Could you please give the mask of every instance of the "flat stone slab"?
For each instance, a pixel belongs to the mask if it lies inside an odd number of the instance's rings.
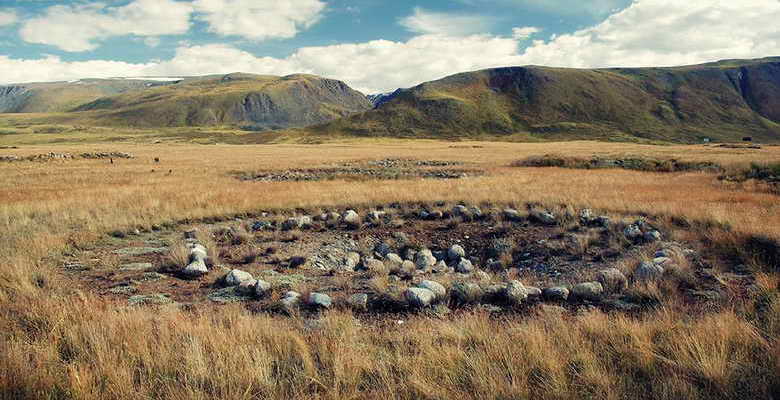
[[[120,265],[119,270],[124,271],[137,271],[150,269],[153,267],[152,263],[127,263],[129,264],[124,264]]]
[[[130,247],[116,250],[112,253],[125,256],[140,256],[158,254],[165,254],[170,250],[166,247]]]

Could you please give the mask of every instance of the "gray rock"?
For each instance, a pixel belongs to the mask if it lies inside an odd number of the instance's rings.
[[[482,217],[483,214],[481,209],[479,207],[475,206],[471,206],[468,210],[473,218],[478,218]]]
[[[143,281],[155,281],[165,279],[167,278],[167,276],[156,272],[145,272],[142,276],[140,280]]]
[[[136,293],[139,289],[134,286],[126,285],[123,285],[119,286],[113,287],[108,290],[110,293],[124,295],[128,295]]]
[[[204,260],[208,257],[207,250],[203,245],[195,243],[190,246],[190,260],[192,261],[193,260],[200,259]]]
[[[592,211],[589,209],[582,209],[580,212],[579,216],[581,224],[586,225],[590,225],[594,219]]]
[[[282,223],[281,228],[286,231],[301,228],[300,220],[297,218],[291,217],[293,218],[289,218]]]
[[[366,311],[368,307],[368,295],[363,293],[359,293],[353,295],[349,297],[347,301],[351,308],[358,311]]]
[[[654,255],[654,258],[658,258],[662,257],[669,258],[672,256],[672,251],[668,249],[661,249],[657,251],[656,251]]]
[[[428,289],[424,288],[408,288],[404,293],[404,297],[411,307],[416,308],[420,308],[429,307],[434,301],[436,297],[435,293]]]
[[[597,226],[600,226],[604,228],[609,228],[611,224],[611,219],[607,216],[598,216],[593,220],[593,224]]]
[[[368,271],[376,273],[383,273],[387,272],[386,268],[383,262],[379,260],[371,258],[364,260],[364,268]]]
[[[540,299],[541,299],[542,292],[540,288],[529,286],[525,286],[526,292],[529,300],[533,300],[536,301]]]
[[[308,299],[308,304],[313,307],[319,308],[323,308],[327,309],[332,306],[332,300],[330,296],[326,294],[321,293],[311,292]]]
[[[673,260],[671,258],[667,257],[657,257],[653,259],[653,263],[657,265],[664,266],[666,266],[670,264],[673,264]]]
[[[223,281],[226,286],[237,286],[246,281],[250,281],[254,279],[251,274],[241,270],[233,269],[224,277]]]
[[[452,287],[450,293],[451,299],[457,304],[463,305],[464,304],[475,304],[482,300],[483,292],[480,286],[474,283],[464,282],[456,282]]]
[[[447,252],[447,259],[451,261],[452,262],[456,262],[467,255],[463,247],[457,244],[455,244],[450,247]]]
[[[423,249],[416,253],[415,258],[415,265],[417,269],[422,270],[427,270],[435,265],[437,261],[429,249]]]
[[[391,272],[397,272],[401,270],[404,260],[398,255],[394,253],[388,253],[385,258],[385,264]]]
[[[545,300],[550,301],[567,301],[570,293],[569,289],[565,287],[550,287],[552,288],[547,288],[542,291],[542,295]]]
[[[488,248],[488,256],[494,259],[500,258],[504,255],[510,253],[512,250],[513,244],[510,239],[503,237],[492,239]]]
[[[200,258],[192,261],[182,270],[182,274],[188,277],[194,278],[199,277],[208,273],[208,269],[205,263],[205,260]]]
[[[197,239],[197,235],[198,231],[197,229],[190,229],[192,230],[185,231],[183,234],[184,238],[187,239]]]
[[[353,252],[349,252],[346,256],[344,261],[345,267],[346,269],[351,271],[355,270],[360,263],[361,259],[361,257],[359,253]]]
[[[380,242],[375,245],[374,249],[374,253],[378,256],[383,258],[385,257],[392,252],[391,248],[390,247],[387,243],[383,242]]]
[[[453,216],[458,217],[467,217],[469,216],[469,212],[467,207],[463,205],[458,205],[454,206],[451,212]]]
[[[662,236],[660,232],[656,230],[646,232],[643,236],[644,240],[647,242],[656,242],[661,240]]]
[[[386,214],[386,212],[382,211],[373,210],[368,213],[368,220],[373,223],[379,223]]]
[[[303,229],[309,228],[312,226],[313,222],[312,218],[309,216],[301,216],[299,217],[298,218],[298,226],[301,228],[305,228]]]
[[[602,302],[602,306],[615,311],[628,312],[638,311],[641,307],[637,304],[632,303],[619,299],[609,299]]]
[[[633,224],[626,227],[623,232],[625,237],[630,240],[635,240],[640,238],[644,235],[638,225]]]
[[[524,285],[519,281],[513,280],[515,281],[511,281],[505,285],[501,294],[502,299],[508,303],[508,304],[517,305],[521,304],[526,301],[528,297],[528,293]]]
[[[401,267],[401,271],[407,273],[411,273],[415,271],[416,269],[416,265],[412,262],[408,260],[406,260],[402,263]]]
[[[209,300],[219,303],[231,303],[244,301],[249,299],[247,295],[239,291],[239,289],[236,285],[220,289],[211,293],[207,296]]]
[[[522,219],[521,215],[520,215],[519,211],[518,211],[514,209],[508,208],[503,211],[504,218],[511,221],[518,221]]]
[[[261,298],[265,296],[270,293],[271,289],[271,284],[263,280],[258,279],[255,284],[254,289],[254,295],[259,298]],[[287,292],[290,293],[292,292]]]
[[[150,263],[140,262],[142,263],[133,263],[123,264],[119,266],[119,270],[122,271],[139,271],[151,269],[154,266]]]
[[[628,281],[625,275],[619,270],[615,268],[600,270],[596,276],[596,280],[601,283],[605,291],[609,293],[617,293],[627,289]]]
[[[506,270],[504,266],[500,261],[491,259],[487,262],[487,266],[488,270],[493,271],[501,271]]]
[[[653,263],[647,262],[642,262],[637,268],[634,273],[634,277],[637,281],[642,282],[648,282],[656,280],[662,278],[665,271],[664,267]]]
[[[441,300],[445,298],[447,292],[445,287],[439,283],[431,280],[424,280],[417,285],[420,289],[421,288],[427,289],[434,293],[436,300]]]
[[[580,300],[599,301],[604,293],[604,289],[600,282],[586,282],[574,285],[571,290],[571,295]]]
[[[466,259],[467,258],[462,258],[458,263],[455,268],[455,271],[459,273],[463,273],[465,274],[470,273],[474,271],[474,267],[470,260]]]
[[[361,222],[358,213],[353,210],[348,210],[344,213],[343,217],[343,221],[348,225],[351,227],[359,227]]]
[[[433,272],[438,273],[446,272],[448,269],[448,267],[445,261],[442,260],[437,262],[435,266],[433,268]]]
[[[421,210],[418,214],[419,218],[425,220],[429,219],[430,215],[430,213],[426,210]]]
[[[543,224],[548,225],[556,225],[557,221],[555,217],[552,213],[545,211],[537,211],[532,214],[533,219]]]

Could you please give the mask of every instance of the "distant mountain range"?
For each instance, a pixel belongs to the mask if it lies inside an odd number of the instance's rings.
[[[715,141],[738,140],[746,135],[765,141],[780,141],[780,57],[752,60],[730,60],[692,66],[656,68],[565,69],[533,66],[498,68],[458,74],[391,93],[365,96],[339,81],[308,75],[294,75],[283,77],[236,74],[202,77],[118,79],[19,85],[0,87],[0,112],[58,112],[46,117],[47,121],[59,123],[146,127],[230,125],[259,130],[305,127],[305,131],[314,135],[333,135],[454,138],[515,136],[539,139],[575,139],[650,140],[698,142],[707,137]]]

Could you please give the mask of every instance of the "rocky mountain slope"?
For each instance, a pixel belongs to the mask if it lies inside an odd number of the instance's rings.
[[[780,138],[780,57],[755,60],[731,60],[693,66],[661,68],[568,69],[530,66],[491,69],[458,74],[399,91],[373,110],[312,128],[313,132],[322,134],[341,133],[363,136],[439,137],[469,137],[519,134],[552,139],[583,138],[668,140],[682,142],[699,142],[705,138],[716,140],[740,140],[744,135],[773,142]]]
[[[342,82],[310,75],[293,75],[282,77],[234,73],[234,74],[187,78],[172,82],[157,82],[137,90],[128,90],[112,96],[95,96],[72,107],[64,113],[45,116],[46,123],[133,127],[170,127],[231,125],[259,131],[305,126],[322,123],[351,114],[371,109],[372,105],[364,95],[350,88]],[[24,96],[15,89],[7,89],[19,99]]]
[[[93,101],[101,97],[110,96],[132,91],[136,91],[173,83],[168,80],[142,79],[85,79],[68,82],[34,83],[0,86],[0,113],[41,113],[70,111],[82,104]]]

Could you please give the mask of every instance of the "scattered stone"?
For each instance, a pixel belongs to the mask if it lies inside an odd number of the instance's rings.
[[[332,301],[331,297],[326,294],[311,292],[308,299],[308,303],[311,307],[328,309],[332,306]]]
[[[582,300],[595,301],[599,301],[604,291],[602,284],[598,282],[585,282],[573,286],[571,290],[571,295],[578,299]]]
[[[197,229],[190,229],[192,230],[188,230],[183,233],[185,239],[197,239],[197,235],[198,231]]]
[[[383,262],[379,260],[371,258],[371,259],[364,260],[364,268],[368,271],[375,273],[383,273],[387,271]]]
[[[380,242],[375,245],[374,250],[375,255],[379,257],[384,258],[389,254],[393,251],[392,250],[389,245],[385,242]]]
[[[547,288],[542,291],[542,296],[545,300],[550,301],[567,301],[570,294],[569,288],[564,287],[560,286],[556,287]]]
[[[484,293],[478,284],[467,282],[457,282],[451,287],[450,296],[454,303],[458,305],[473,304],[478,303],[481,299]]]
[[[462,258],[458,263],[455,268],[455,272],[467,274],[470,273],[474,271],[474,267],[471,261],[465,258]]]
[[[445,298],[447,292],[445,287],[439,283],[431,280],[424,280],[417,285],[420,289],[421,288],[427,289],[434,293],[436,300],[441,300]]]
[[[611,219],[607,216],[597,216],[593,221],[593,225],[598,226],[605,228],[609,228],[611,224]]]
[[[254,288],[254,293],[256,297],[261,298],[265,297],[271,290],[271,284],[263,280],[258,279],[255,283]],[[294,292],[286,292],[289,293],[296,293]]]
[[[226,286],[237,286],[246,281],[251,281],[255,278],[249,273],[238,269],[233,269],[224,277],[223,281]]]
[[[205,263],[205,260],[201,258],[198,258],[189,263],[182,271],[182,274],[188,277],[193,277],[191,278],[199,277],[208,273],[208,269]]]
[[[545,225],[556,225],[557,221],[555,217],[552,213],[545,211],[537,211],[531,214],[531,215],[534,220]]]
[[[516,305],[521,304],[526,301],[528,297],[528,293],[524,285],[520,281],[514,280],[506,284],[501,294],[503,299],[507,304]]]
[[[359,264],[360,264],[361,258],[360,254],[356,252],[350,252],[346,255],[344,263],[346,269],[351,271],[356,269]]]
[[[454,217],[469,217],[469,212],[467,207],[463,205],[458,205],[454,206],[451,212]]]
[[[633,224],[626,227],[623,232],[625,237],[630,240],[636,240],[644,236],[639,226]]]
[[[358,293],[349,297],[347,301],[351,308],[358,311],[366,311],[368,307],[368,295],[364,293]]]
[[[518,211],[514,209],[508,208],[503,211],[504,218],[511,221],[520,221],[522,218],[519,212],[520,211]]]
[[[274,227],[273,226],[270,222],[264,221],[257,221],[252,224],[251,229],[251,230],[255,232],[263,230],[270,230]]]
[[[156,272],[145,272],[142,276],[140,280],[143,281],[155,281],[165,279],[167,278],[167,276]]]
[[[385,258],[385,264],[391,272],[397,272],[401,270],[404,260],[398,255],[394,253],[388,253]]]
[[[526,286],[525,288],[529,300],[532,300],[537,301],[541,299],[542,292],[540,288],[530,286]]]
[[[238,286],[232,286],[220,289],[213,292],[208,295],[208,299],[217,303],[231,303],[244,301],[248,299],[247,295],[240,292]]]
[[[502,256],[511,252],[513,247],[513,244],[510,239],[503,237],[492,239],[488,248],[487,252],[489,257],[494,259],[498,259],[502,257]]]
[[[353,210],[348,210],[344,213],[343,218],[343,220],[349,227],[356,228],[360,226],[360,218],[358,214],[358,213]]]
[[[471,206],[468,210],[472,217],[477,219],[482,217],[483,215],[482,211],[479,207],[475,206]]]
[[[441,260],[435,264],[431,272],[438,273],[442,273],[447,271],[448,267],[445,261]]]
[[[644,282],[648,282],[656,280],[661,279],[665,271],[664,267],[660,266],[660,265],[648,262],[642,262],[634,272],[634,277],[637,281]]]
[[[292,291],[287,291],[283,297],[280,301],[281,305],[288,310],[295,308],[300,304],[300,297],[301,297],[300,293]]]
[[[608,299],[602,302],[602,304],[605,308],[616,311],[625,312],[633,312],[637,311],[641,308],[639,304],[631,303],[621,299]]]
[[[661,240],[662,236],[660,232],[656,230],[646,232],[643,236],[644,240],[647,242],[656,242]]]
[[[447,254],[447,259],[452,262],[456,262],[467,255],[463,247],[459,245],[455,244],[448,249]]]
[[[281,226],[282,230],[288,231],[290,230],[297,229],[301,227],[300,222],[298,218],[289,218],[283,222]]]
[[[429,249],[423,249],[416,253],[415,258],[415,264],[417,269],[422,270],[427,270],[435,265],[437,261]]]
[[[609,293],[617,293],[627,289],[628,281],[624,274],[619,270],[615,268],[600,270],[596,276],[596,280],[601,283],[605,291]]]
[[[416,288],[408,288],[404,293],[404,297],[411,307],[416,308],[420,308],[429,307],[434,301],[436,297],[435,293],[428,289],[427,288]]]

